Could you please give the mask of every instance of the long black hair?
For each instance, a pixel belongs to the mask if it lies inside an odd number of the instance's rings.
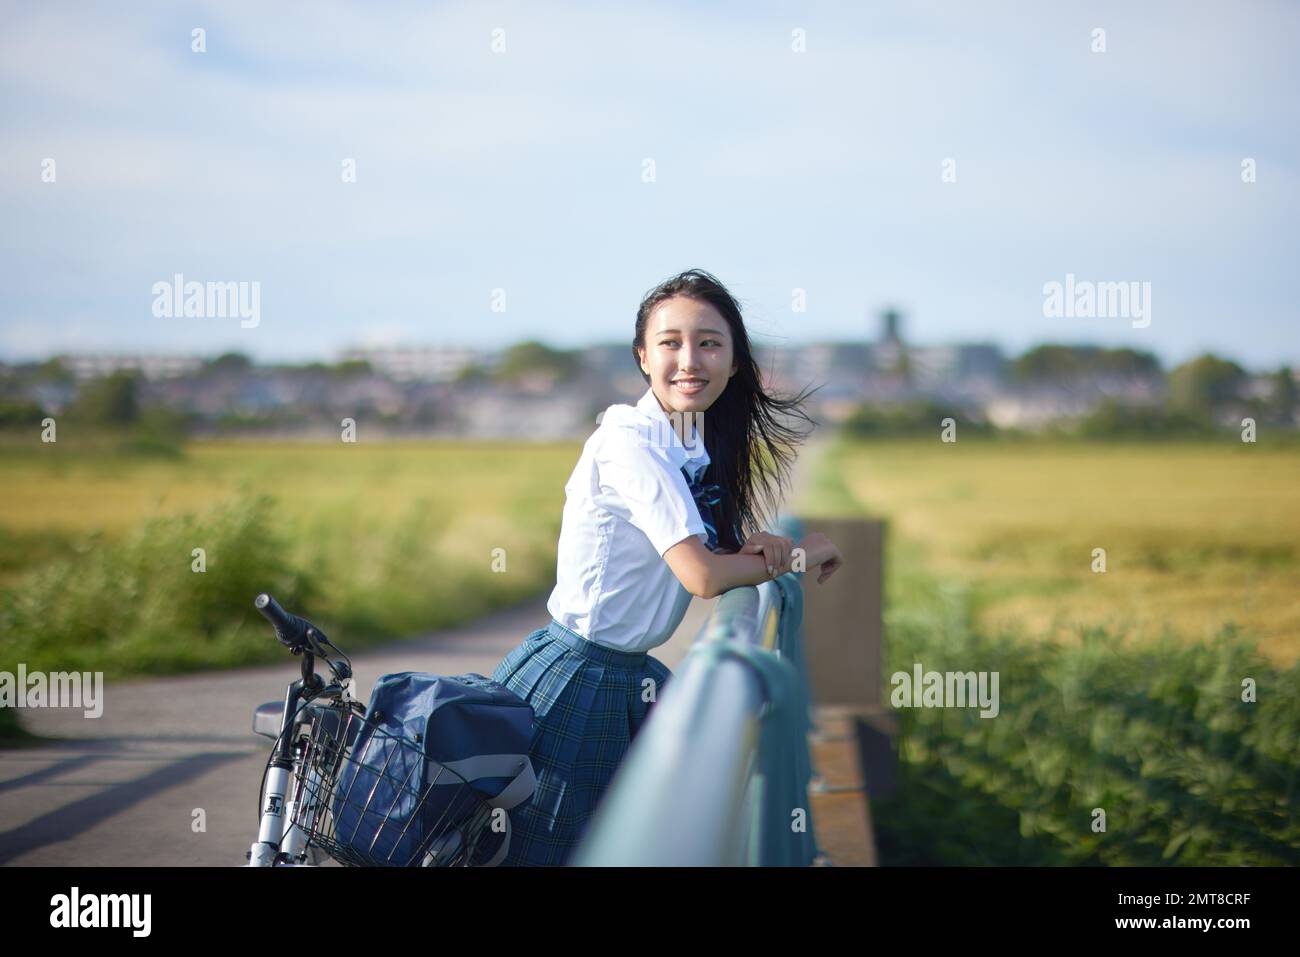
[[[807,389],[795,396],[778,396],[765,391],[737,301],[716,277],[702,270],[692,269],[665,280],[645,295],[637,312],[633,350],[641,374],[649,385],[651,377],[640,369],[640,349],[647,348],[645,339],[647,320],[658,305],[680,295],[713,306],[729,324],[737,370],[717,400],[704,414],[705,427],[700,429],[710,460],[702,481],[719,485],[723,490],[718,527],[718,547],[737,552],[751,532],[764,530],[778,510],[795,456],[795,449],[817,425],[801,408],[810,393]],[[780,420],[789,417],[801,418],[809,427],[799,430]],[[760,496],[766,508],[759,510]]]

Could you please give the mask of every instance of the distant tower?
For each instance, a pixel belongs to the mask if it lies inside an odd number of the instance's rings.
[[[902,342],[900,331],[903,316],[896,310],[891,308],[881,314],[881,336],[878,342],[871,347],[872,364],[877,372],[901,376],[907,379],[910,369],[906,348]]]
[[[900,328],[901,322],[901,316],[895,309],[889,309],[883,313],[881,343],[901,344]]]

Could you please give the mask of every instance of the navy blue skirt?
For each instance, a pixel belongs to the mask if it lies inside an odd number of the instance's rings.
[[[502,866],[559,866],[568,863],[604,791],[672,672],[650,654],[621,652],[592,642],[552,620],[548,626],[533,632],[503,659],[491,676],[534,707],[535,726],[530,758],[539,783],[531,800],[509,811],[511,826],[510,847]]]

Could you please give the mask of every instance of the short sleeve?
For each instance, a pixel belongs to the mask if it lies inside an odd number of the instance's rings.
[[[693,534],[707,541],[707,533],[684,476],[672,463],[664,449],[638,441],[634,431],[612,428],[595,450],[599,484],[603,490],[614,492],[617,501],[611,503],[611,508],[644,533],[661,556],[673,546]]]

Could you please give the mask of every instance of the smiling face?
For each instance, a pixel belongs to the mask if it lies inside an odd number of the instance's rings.
[[[646,321],[644,344],[639,349],[642,370],[650,376],[651,387],[664,412],[701,412],[709,408],[725,390],[728,381],[739,367],[734,360],[733,341],[727,322],[712,305],[682,296],[675,296],[657,306]]]

